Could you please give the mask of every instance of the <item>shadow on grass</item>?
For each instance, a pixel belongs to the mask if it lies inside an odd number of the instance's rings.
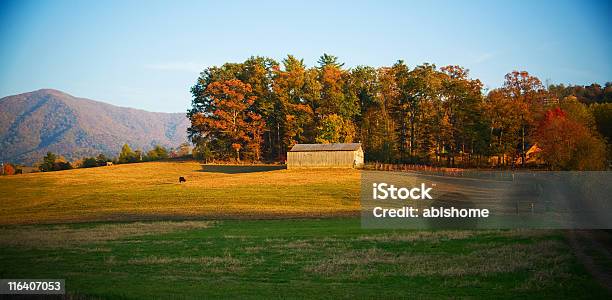
[[[286,165],[202,165],[202,169],[201,172],[223,173],[228,174],[250,173],[257,172],[264,172],[278,170],[286,169]]]

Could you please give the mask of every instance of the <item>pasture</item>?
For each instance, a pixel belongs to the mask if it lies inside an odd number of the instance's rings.
[[[200,298],[218,297],[233,298],[368,298],[392,297],[443,298],[609,298],[608,292],[596,282],[574,253],[564,231],[546,230],[363,230],[359,220],[359,170],[288,170],[273,166],[203,166],[195,162],[156,162],[137,164],[1,177],[2,207],[0,216],[0,278],[65,278],[70,296],[101,299]],[[179,176],[184,176],[187,182],[178,184]]]
[[[118,165],[114,166],[0,177],[0,190],[4,196],[0,213],[0,224],[22,224],[97,221],[110,221],[209,218],[257,218],[300,217],[325,217],[359,215],[359,171],[353,170],[288,170],[275,166],[230,166],[204,165],[191,161],[181,162],[156,162]],[[177,179],[183,175],[188,182],[180,184]]]
[[[246,220],[104,223],[69,225],[7,226],[0,230],[0,275],[4,278],[65,278],[71,294],[107,299],[142,299],[178,297],[192,299],[216,297],[237,298],[384,298],[408,296],[435,298],[552,298],[605,298],[608,294],[584,271],[559,231],[399,231],[361,230],[358,218],[334,218],[329,219],[275,220]]]

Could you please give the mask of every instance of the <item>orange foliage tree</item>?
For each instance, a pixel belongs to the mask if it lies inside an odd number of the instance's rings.
[[[208,101],[203,111],[195,114],[191,117],[192,121],[192,127],[197,128],[200,132],[204,132],[207,138],[227,145],[226,150],[234,152],[237,160],[240,160],[240,153],[242,149],[248,149],[255,159],[259,160],[264,124],[261,116],[254,111],[253,105],[256,97],[251,94],[252,90],[250,85],[236,79],[229,80],[219,81],[213,82],[207,86],[206,90]]]
[[[282,71],[279,67],[275,68],[275,74],[273,90],[276,95],[279,102],[279,112],[282,116],[283,121],[282,136],[282,149],[289,149],[294,145],[301,142],[307,142],[312,130],[314,126],[314,114],[311,103],[309,103],[307,92],[307,75],[303,60],[299,60],[290,55],[282,61],[284,69]],[[287,154],[280,151],[281,156]]]
[[[1,174],[8,175],[13,175],[15,174],[15,170],[14,165],[6,163],[8,164],[4,164],[3,169],[3,173]]]
[[[561,170],[600,170],[605,168],[605,144],[584,125],[579,122],[568,117],[566,112],[560,108],[554,108],[546,112],[537,129],[535,137],[542,150],[541,154],[543,159],[554,169]]]
[[[527,150],[526,146],[529,142],[529,131],[535,126],[543,111],[544,106],[550,97],[539,79],[525,71],[514,71],[505,75],[505,84],[501,89],[505,96],[513,102],[513,107],[518,117],[519,131],[517,135],[520,139],[520,145],[519,152],[522,158],[521,160],[524,165],[526,159],[525,155]]]

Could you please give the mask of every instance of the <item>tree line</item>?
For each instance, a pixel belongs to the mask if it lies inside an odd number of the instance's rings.
[[[606,137],[610,139],[610,82],[604,87],[593,85],[583,89],[562,85],[545,87],[539,79],[525,71],[516,71],[506,74],[503,86],[489,91],[485,90],[480,80],[471,78],[467,69],[453,65],[440,68],[427,63],[410,68],[401,60],[390,66],[376,68],[365,66],[346,68],[335,56],[323,54],[315,67],[307,67],[302,59],[289,55],[280,62],[264,57],[252,57],[241,63],[229,63],[204,69],[192,89],[192,105],[187,114],[192,123],[188,133],[195,146],[195,151],[207,159],[227,160],[284,161],[288,150],[297,143],[319,143],[362,142],[367,160],[390,163],[411,163],[447,166],[524,166],[531,161],[528,155],[536,148],[540,163],[554,169],[601,169],[606,167]],[[591,108],[584,103],[601,103]]]
[[[552,84],[548,86],[548,90],[555,94],[560,100],[568,96],[574,96],[579,101],[586,104],[603,103],[612,103],[612,82],[608,82],[603,86],[596,83],[587,86],[573,85],[568,85],[560,84],[556,85]]]
[[[139,149],[133,150],[127,143],[123,145],[119,153],[116,157],[109,157],[102,153],[96,156],[82,158],[74,161],[69,161],[63,156],[50,151],[37,163],[32,167],[28,167],[14,164],[7,162],[2,162],[0,169],[0,175],[10,175],[21,174],[25,172],[37,172],[35,171],[45,172],[67,170],[78,168],[88,168],[106,166],[110,162],[114,164],[122,164],[154,161],[166,159],[192,157],[198,159],[203,158],[201,154],[191,151],[193,150],[189,143],[185,142],[175,148],[168,149],[160,145],[155,146],[146,152]]]
[[[175,149],[167,149],[160,145],[156,145],[150,150],[146,152],[139,149],[133,150],[126,142],[122,147],[117,157],[108,157],[102,153],[96,156],[87,157],[71,162],[67,160],[62,156],[52,152],[48,152],[36,166],[39,172],[45,172],[67,170],[75,168],[88,168],[106,166],[109,161],[115,164],[121,164],[154,161],[171,158],[178,158],[191,155],[191,148],[188,143],[184,143]],[[12,175],[21,173],[20,169],[14,165],[9,163],[3,163],[2,175]]]

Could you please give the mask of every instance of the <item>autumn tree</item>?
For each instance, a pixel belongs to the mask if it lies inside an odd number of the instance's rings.
[[[455,156],[459,153],[463,155],[467,153],[473,154],[476,148],[481,151],[484,145],[480,142],[487,137],[486,126],[483,121],[482,106],[482,83],[478,80],[473,80],[469,78],[469,71],[459,66],[447,66],[440,69],[443,73],[440,107],[442,111],[441,126],[442,126],[441,145],[448,152],[447,159],[447,164],[454,166],[455,162]]]
[[[206,88],[205,105],[201,107],[201,111],[194,112],[191,117],[192,131],[197,133],[200,142],[213,141],[220,151],[226,152],[234,152],[236,160],[240,160],[240,152],[244,149],[250,150],[258,158],[260,150],[261,135],[263,130],[263,122],[253,107],[256,97],[251,94],[252,90],[250,86],[236,79],[210,83]]]
[[[494,89],[487,94],[483,107],[485,116],[489,125],[490,139],[490,153],[497,156],[497,166],[506,165],[505,157],[514,157],[516,153],[516,145],[518,141],[516,135],[520,128],[520,117],[515,109],[512,101],[505,96],[504,92],[500,89]]]
[[[546,112],[537,129],[535,137],[542,150],[541,155],[544,160],[552,169],[559,170],[601,170],[605,168],[605,144],[583,124],[569,117],[565,111],[557,107]]]
[[[316,103],[316,113],[320,116],[332,114],[336,114],[349,121],[354,115],[358,113],[357,98],[347,93],[347,85],[348,73],[341,68],[343,64],[338,62],[335,56],[324,54],[319,60],[319,79],[321,86],[321,96],[318,103]]]
[[[505,75],[505,81],[501,91],[506,98],[512,101],[512,107],[516,112],[515,116],[520,119],[514,121],[519,122],[519,130],[518,134],[520,142],[519,152],[523,166],[526,161],[527,144],[529,144],[529,132],[534,126],[543,112],[545,104],[550,98],[541,82],[537,77],[529,75],[527,71],[514,71]]]
[[[278,63],[272,59],[258,56],[247,59],[244,63],[227,63],[219,67],[209,67],[204,70],[191,90],[193,96],[192,107],[186,115],[191,119],[197,114],[205,112],[210,106],[207,88],[211,83],[232,80],[237,80],[249,85],[251,89],[250,96],[254,96],[254,102],[248,109],[255,114],[261,116],[264,126],[262,130],[263,136],[255,138],[262,142],[251,143],[251,148],[258,147],[256,151],[248,150],[249,155],[258,156],[264,155],[268,160],[276,157],[280,149],[279,144],[280,128],[283,122],[279,116],[276,96],[272,90],[274,70],[278,68]],[[226,140],[212,140],[208,138],[197,128],[192,126],[188,130],[188,135],[199,150],[199,153],[207,153],[221,157],[225,157],[227,153],[218,149],[242,148],[247,146],[237,144],[233,146]]]
[[[358,99],[351,88],[349,83],[350,73],[342,69],[343,64],[338,62],[338,58],[332,55],[325,54],[318,60],[319,79],[321,87],[321,94],[318,102],[315,103],[315,112],[319,126],[324,129],[330,124],[330,120],[335,120],[332,122],[340,122],[348,127],[354,127],[353,118],[360,113]],[[327,124],[322,124],[323,120],[326,120]],[[337,115],[334,117],[327,117],[331,115]],[[338,117],[342,119],[338,121]]]
[[[9,163],[5,163],[4,165],[3,163],[3,167],[2,174],[5,175],[13,175],[16,173],[16,169],[15,169],[14,165],[13,165]]]
[[[287,151],[296,143],[362,142],[367,159],[392,163],[403,162],[430,164],[470,166],[497,156],[497,165],[514,165],[519,158],[524,164],[527,149],[541,140],[548,143],[541,125],[561,129],[575,126],[586,128],[586,136],[594,137],[591,144],[586,137],[575,145],[597,144],[596,139],[602,140],[594,128],[609,138],[608,106],[594,105],[588,107],[583,104],[606,102],[608,92],[612,92],[612,84],[583,86],[551,86],[548,91],[537,78],[524,71],[516,71],[506,74],[504,85],[483,95],[483,85],[479,80],[470,78],[468,69],[452,65],[437,69],[435,65],[425,63],[410,69],[402,60],[388,67],[375,68],[364,66],[347,68],[333,55],[323,54],[315,66],[307,67],[301,59],[289,55],[279,63],[267,57],[252,57],[241,63],[229,63],[204,69],[192,89],[192,106],[187,115],[192,123],[187,132],[195,145],[193,155],[201,159],[225,159],[284,160]],[[558,106],[564,113],[564,120],[552,119],[543,123],[544,112]],[[587,157],[578,150],[573,157]],[[582,163],[567,165],[578,168]]]
[[[307,71],[302,59],[299,60],[290,55],[282,61],[283,69],[277,68],[273,88],[275,94],[278,98],[278,112],[279,116],[282,121],[279,125],[281,128],[281,149],[278,153],[282,156],[286,155],[286,151],[294,145],[298,143],[307,143],[313,141],[314,122],[313,99],[309,96],[306,88],[307,78]]]
[[[607,139],[608,143],[612,142],[612,103],[607,103],[601,104],[597,103],[590,106],[589,107],[593,115],[597,129],[603,137]]]
[[[380,88],[378,72],[375,68],[364,66],[358,66],[350,71],[348,86],[350,93],[358,99],[357,105],[361,111],[353,117],[356,133],[355,138],[361,142],[368,158],[372,158],[384,161],[385,160],[381,155],[384,147],[383,145],[385,137],[384,128],[384,118],[388,117],[386,112],[380,100]]]
[[[376,105],[378,101],[379,87],[377,69],[367,66],[358,66],[351,70],[348,79],[348,87],[351,91],[350,93],[356,96],[358,103],[355,105],[360,108],[360,112],[356,116],[355,122],[360,123],[363,119],[363,115],[367,110],[369,108]]]
[[[230,80],[237,80],[245,66],[241,63],[226,63],[219,67],[214,66],[204,69],[197,80],[195,85],[191,89],[192,97],[192,108],[187,112],[187,116],[191,121],[191,125],[187,130],[188,136],[198,149],[198,153],[209,153],[206,159],[213,159],[215,155],[218,158],[227,158],[227,152],[231,145],[225,140],[216,138],[217,134],[212,127],[208,127],[206,119],[213,116],[215,105],[208,89],[209,85],[216,82],[222,82]]]
[[[435,137],[441,133],[439,125],[440,117],[439,112],[437,109],[441,95],[442,89],[442,76],[436,69],[435,65],[426,64],[418,66],[404,75],[404,71],[399,73],[398,82],[400,90],[400,96],[399,109],[403,119],[407,119],[408,125],[408,147],[409,155],[411,160],[423,160],[427,161],[433,151],[434,153],[437,142]]]
[[[353,124],[350,120],[347,120],[336,114],[330,114],[332,115],[327,115],[321,120],[317,129],[318,134],[315,141],[318,143],[352,143],[355,135],[355,128]]]
[[[251,87],[250,95],[254,97],[254,102],[249,109],[258,116],[262,117],[257,125],[264,125],[257,133],[250,134],[259,140],[255,142],[251,140],[250,145],[250,153],[258,159],[261,155],[262,149],[266,151],[269,160],[279,155],[279,152],[283,152],[283,148],[279,146],[281,142],[278,137],[281,135],[280,130],[284,123],[282,116],[279,115],[277,95],[273,91],[275,72],[279,66],[278,62],[270,58],[265,57],[255,56],[248,59],[242,64],[242,68],[236,78]],[[260,137],[259,134],[267,135]]]
[[[404,62],[400,60],[393,65],[389,71],[393,75],[395,94],[390,98],[388,103],[391,110],[391,117],[395,120],[394,124],[397,126],[396,131],[396,135],[399,154],[402,162],[406,159],[406,149],[408,149],[408,154],[411,159],[414,153],[413,148],[416,142],[415,134],[416,130],[417,115],[419,112],[419,106],[420,100],[415,98],[414,91],[415,83],[408,67]]]
[[[361,122],[359,127],[361,139],[367,159],[376,161],[391,162],[395,160],[397,152],[397,143],[395,131],[395,122],[393,118],[394,104],[397,100],[398,94],[398,89],[396,83],[394,70],[388,67],[381,67],[375,71],[375,74],[368,75],[369,79],[367,77],[361,80],[362,87],[357,90],[357,94],[360,95],[360,102],[365,105],[361,107],[362,113]],[[368,73],[356,71],[354,74],[368,74]],[[358,82],[357,78],[352,80]]]
[[[559,102],[559,106],[565,113],[568,117],[581,124],[591,130],[596,130],[596,125],[595,118],[592,112],[588,107],[588,106],[578,101],[578,99],[574,96],[567,96]]]

